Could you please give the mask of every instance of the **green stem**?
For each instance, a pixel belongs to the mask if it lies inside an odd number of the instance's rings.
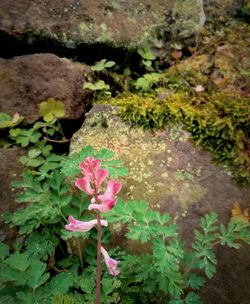
[[[67,256],[61,244],[59,243],[58,245],[65,258],[67,257]]]
[[[77,239],[77,247],[80,261],[82,272],[83,270],[83,259],[82,252],[80,244],[80,239]]]

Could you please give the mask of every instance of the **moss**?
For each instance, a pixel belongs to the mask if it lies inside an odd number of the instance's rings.
[[[160,129],[168,125],[181,124],[191,133],[194,140],[203,147],[213,153],[215,159],[231,166],[234,175],[240,182],[248,184],[250,181],[250,172],[249,137],[250,123],[249,119],[250,111],[250,99],[241,97],[237,95],[233,96],[221,93],[211,95],[205,94],[196,97],[191,97],[184,93],[179,93],[170,95],[164,100],[152,97],[142,97],[135,95],[130,95],[108,101],[112,104],[120,107],[119,113],[122,118],[142,127],[145,129]],[[175,139],[182,140],[178,135]]]

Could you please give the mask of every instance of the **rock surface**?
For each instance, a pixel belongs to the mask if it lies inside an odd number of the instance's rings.
[[[75,63],[67,59],[60,58],[52,54],[36,54],[16,57],[12,59],[0,59],[0,112],[4,112],[12,115],[17,112],[25,117],[25,123],[31,123],[38,119],[39,115],[39,103],[51,97],[64,103],[65,107],[65,119],[76,119],[86,112],[89,106],[91,99],[91,94],[82,88],[83,81],[91,79],[91,69],[83,64]]]
[[[185,80],[190,86],[194,88],[198,85],[202,85],[206,89],[222,91],[231,94],[239,94],[243,96],[250,96],[250,80],[248,71],[250,70],[250,54],[249,50],[250,36],[250,24],[237,22],[232,24],[220,33],[207,38],[207,43],[202,46],[198,54],[195,54],[189,58],[182,61],[174,67],[172,67],[166,71],[166,79],[177,77]]]
[[[108,44],[114,47],[137,47],[141,41],[146,39],[152,34],[152,30],[158,27],[173,30],[173,34],[178,33],[184,36],[192,34],[200,23],[200,15],[196,0],[157,0],[153,1],[147,0],[132,0],[128,1],[120,0],[109,1],[97,0],[93,1],[85,0],[46,1],[34,0],[2,0],[0,4],[0,30],[11,35],[21,38],[25,38],[30,42],[35,41],[37,37],[54,40],[70,48],[74,48],[81,44],[88,44],[103,43]],[[203,2],[210,16],[222,16],[228,13],[234,14],[238,5],[239,1],[233,0],[225,0],[221,5],[221,1],[215,0],[208,0]],[[172,17],[166,19],[167,15]]]
[[[2,217],[5,212],[10,212],[14,211],[18,206],[18,204],[15,200],[16,195],[19,193],[11,187],[11,182],[18,179],[21,175],[23,167],[17,160],[24,154],[24,150],[18,147],[7,149],[0,149],[0,190],[1,188],[0,195],[0,242],[4,241],[9,242],[7,241],[13,242],[13,241],[17,235],[16,231],[5,224]]]
[[[230,211],[236,200],[244,207],[250,206],[250,188],[239,188],[227,174],[223,172],[223,168],[215,165],[211,160],[211,155],[198,149],[188,139],[190,135],[179,128],[160,131],[154,134],[148,131],[133,127],[122,121],[115,114],[115,109],[108,105],[95,105],[88,115],[81,129],[74,135],[71,145],[71,152],[77,152],[87,145],[91,145],[95,148],[107,148],[112,150],[116,153],[117,159],[122,159],[129,170],[129,174],[123,181],[124,187],[121,194],[125,200],[130,199],[146,199],[152,208],[158,209],[162,212],[169,212],[178,223],[183,236],[189,245],[193,238],[193,229],[199,225],[200,219],[203,215],[214,210],[219,216],[221,222],[227,223],[230,219]],[[229,304],[243,303],[250,295],[250,291],[245,283],[249,278],[249,272],[245,268],[250,262],[247,245],[239,251],[217,248],[219,269],[218,273],[214,278],[200,293],[205,303]],[[118,237],[114,242],[118,242],[122,239]],[[126,246],[131,246],[128,242]],[[210,298],[213,293],[213,299]]]
[[[113,114],[114,108],[108,105],[95,105],[89,113],[82,127],[73,137],[71,144],[71,152],[76,152],[82,149],[84,146],[91,145],[96,148],[107,148],[114,151],[118,159],[122,159],[129,170],[129,174],[126,178],[123,192],[125,199],[146,199],[153,208],[158,208],[163,212],[169,212],[173,215],[177,215],[181,212],[195,206],[200,206],[201,210],[199,215],[214,210],[223,216],[226,208],[230,209],[235,201],[238,201],[244,205],[249,204],[250,188],[243,189],[238,187],[227,174],[223,172],[222,167],[217,167],[211,160],[211,155],[202,151],[189,141],[189,133],[181,130],[181,128],[159,131],[154,134],[135,127],[131,128],[129,124],[124,122],[117,116]],[[94,122],[100,122],[102,118],[105,123],[106,128]]]

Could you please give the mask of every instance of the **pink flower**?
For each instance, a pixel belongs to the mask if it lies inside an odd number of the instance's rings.
[[[94,173],[94,180],[97,191],[99,191],[100,188],[104,180],[108,177],[109,173],[109,171],[105,169],[97,168]]]
[[[101,212],[105,212],[104,213],[109,211],[116,205],[117,201],[117,199],[112,198],[114,199],[104,201],[102,204],[97,204],[93,203],[89,205],[88,209],[91,210],[97,210]]]
[[[96,159],[92,157],[87,157],[80,165],[81,170],[84,175],[89,176],[90,180],[93,181],[94,179],[94,173],[97,168],[98,170],[101,160]]]
[[[96,225],[97,225],[97,219],[86,222],[81,221],[77,220],[72,216],[69,216],[68,218],[69,224],[65,226],[65,229],[71,231],[86,232],[90,230]],[[101,220],[101,225],[106,227],[108,226],[108,222],[105,220]]]
[[[96,188],[96,191],[99,192],[101,186],[104,181],[108,176],[109,175],[109,171],[105,169],[100,168],[99,165],[101,161],[92,157],[87,157],[80,165],[81,170],[84,175],[84,177],[76,179],[75,184],[79,189],[84,191],[85,193],[89,195],[93,195],[94,193],[94,189],[92,188]]]
[[[96,203],[95,198],[92,198],[91,203],[88,208],[90,210],[97,210],[101,212],[107,212],[109,211],[116,205],[117,201],[114,196],[121,190],[122,186],[123,185],[119,182],[114,180],[109,180],[107,188],[104,194],[100,195],[98,195],[98,200],[102,201],[102,204],[100,204]]]
[[[114,276],[120,275],[118,274],[121,272],[116,269],[119,263],[120,262],[109,257],[108,253],[102,246],[101,248],[101,252],[103,255],[105,263],[108,269],[110,274]]]
[[[75,184],[79,189],[84,191],[85,193],[89,195],[93,195],[94,191],[91,187],[90,183],[90,179],[89,176],[85,176],[81,178],[77,178],[76,177]]]
[[[108,200],[112,200],[117,193],[121,190],[122,186],[123,185],[119,182],[114,180],[109,180],[107,188],[104,194],[98,196],[98,199],[104,202],[104,201]]]

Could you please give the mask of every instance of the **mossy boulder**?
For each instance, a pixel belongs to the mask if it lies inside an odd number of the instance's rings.
[[[122,194],[124,199],[143,199],[147,200],[152,208],[156,208],[164,212],[169,212],[174,216],[179,217],[183,215],[193,206],[200,208],[205,211],[214,210],[218,212],[225,212],[226,208],[230,209],[235,201],[239,201],[243,204],[247,204],[248,196],[250,193],[250,189],[241,189],[235,185],[229,176],[223,172],[222,167],[218,167],[210,160],[210,155],[202,151],[193,145],[189,140],[189,133],[183,130],[179,127],[174,127],[155,132],[147,131],[137,127],[130,127],[132,125],[123,121],[116,115],[116,108],[109,105],[95,105],[89,113],[82,127],[73,137],[71,144],[71,153],[76,152],[88,145],[92,145],[95,149],[108,148],[115,152],[117,159],[121,159],[128,168],[129,172],[128,176],[123,180],[124,186]]]
[[[19,38],[23,37],[30,42],[40,38],[51,39],[60,43],[70,48],[74,48],[81,44],[90,44],[103,43],[108,44],[114,47],[136,47],[153,33],[155,28],[163,27],[173,33],[173,38],[177,34],[181,36],[187,36],[193,33],[200,24],[200,11],[196,0],[167,0],[163,1],[159,0],[152,1],[148,0],[137,0],[123,1],[119,0],[109,1],[98,0],[92,1],[85,1],[81,0],[77,1],[66,0],[62,2],[58,0],[51,1],[27,0],[2,0],[0,8],[0,30]],[[216,2],[217,8],[212,12],[218,16],[225,15],[225,7],[227,8],[226,12],[230,14],[234,14],[238,1],[234,0],[227,1],[225,6],[221,4],[221,1],[216,0],[211,2],[211,7]],[[206,7],[210,8],[210,2]]]
[[[185,89],[195,90],[197,85],[202,85],[206,91],[218,91],[233,94],[239,94],[243,96],[250,96],[250,79],[249,75],[250,65],[250,54],[249,50],[250,32],[250,25],[242,22],[233,22],[231,25],[210,35],[209,32],[204,31],[203,42],[199,50],[187,59],[180,62],[166,71],[165,77],[165,81],[169,83],[174,82],[177,88],[179,82],[179,89],[187,88]]]

